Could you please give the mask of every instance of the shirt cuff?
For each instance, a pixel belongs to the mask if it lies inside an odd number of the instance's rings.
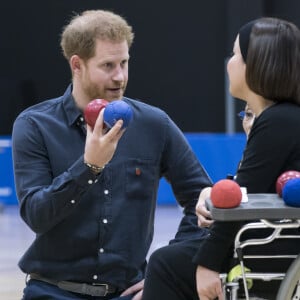
[[[84,163],[83,155],[70,167],[69,171],[71,175],[77,184],[83,187],[91,185],[94,183],[96,183],[99,177],[102,173],[96,174]]]

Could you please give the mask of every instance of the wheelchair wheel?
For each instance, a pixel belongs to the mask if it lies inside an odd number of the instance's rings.
[[[276,300],[295,300],[300,299],[300,254],[293,262],[288,269],[286,275],[281,284],[278,292]]]

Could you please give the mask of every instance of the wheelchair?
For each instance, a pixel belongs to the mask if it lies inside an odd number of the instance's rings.
[[[248,194],[246,201],[243,200],[241,204],[235,208],[227,209],[215,208],[212,204],[210,199],[205,200],[214,220],[225,221],[248,221],[238,232],[235,237],[233,255],[233,259],[238,262],[237,268],[227,273],[220,274],[220,279],[222,283],[224,299],[229,300],[239,300],[266,299],[264,298],[250,296],[249,291],[251,285],[258,281],[262,283],[277,281],[279,286],[277,291],[276,300],[293,300],[300,299],[300,254],[291,253],[277,254],[276,255],[265,253],[266,254],[247,253],[247,247],[257,247],[271,243],[277,240],[294,239],[299,239],[300,235],[286,233],[291,229],[297,232],[300,226],[300,208],[287,206],[281,198],[276,194]],[[253,260],[257,261],[261,260],[263,265],[267,259],[279,259],[290,260],[286,272],[257,272],[251,271],[245,267],[245,261]],[[252,230],[268,230],[268,235],[256,238],[241,238],[244,234]],[[266,298],[269,300],[275,300],[275,298]]]

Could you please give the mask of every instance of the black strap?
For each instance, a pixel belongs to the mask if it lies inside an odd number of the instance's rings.
[[[118,290],[116,288],[108,284],[93,284],[79,283],[67,281],[59,281],[47,278],[44,277],[34,273],[33,273],[31,274],[30,275],[30,279],[33,279],[45,282],[50,284],[55,285],[64,290],[66,290],[71,292],[94,296],[102,297],[107,295],[108,294],[114,293]]]

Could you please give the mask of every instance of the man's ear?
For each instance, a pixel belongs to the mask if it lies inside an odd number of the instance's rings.
[[[73,74],[75,74],[81,71],[82,60],[81,59],[78,55],[73,55],[70,59],[70,66]]]

